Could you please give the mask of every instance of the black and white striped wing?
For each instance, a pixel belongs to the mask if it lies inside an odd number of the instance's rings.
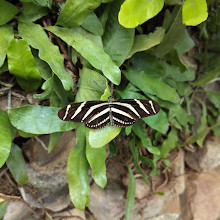
[[[108,102],[100,101],[85,101],[87,102],[83,102],[70,104],[62,108],[58,113],[58,117],[62,120],[67,121],[80,122],[84,122],[84,123],[86,127],[96,129],[101,128],[105,126],[109,123],[110,123],[109,112],[109,106]]]
[[[146,117],[155,115],[156,114],[160,111],[160,107],[156,102],[152,100],[134,99],[124,99],[113,102],[111,109],[114,125],[116,125],[120,127],[124,127],[129,126],[135,123],[138,119]]]

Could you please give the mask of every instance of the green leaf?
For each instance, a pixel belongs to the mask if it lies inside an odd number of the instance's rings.
[[[129,173],[129,177],[128,190],[127,195],[126,208],[125,219],[128,220],[130,219],[130,215],[132,211],[135,199],[136,188],[136,184],[134,176],[132,171],[130,167],[128,166],[127,166]]]
[[[0,169],[3,166],[8,157],[10,153],[11,147],[12,138],[11,129],[11,125],[8,116],[5,112],[0,109],[0,132],[1,130],[0,135]]]
[[[207,95],[209,100],[213,103],[215,107],[220,109],[220,93],[219,92],[207,91]]]
[[[148,137],[145,129],[143,129],[143,122],[139,121],[139,122],[133,125],[132,128],[132,129],[137,136],[141,139],[142,143],[150,153],[159,155],[160,153],[158,149],[156,147],[152,146],[152,144],[150,138]]]
[[[159,113],[154,116],[150,117],[143,118],[142,120],[148,125],[152,128],[162,133],[162,134],[166,134],[167,131],[169,127],[169,125],[166,113],[161,109]]]
[[[127,29],[120,25],[118,21],[118,14],[121,4],[124,0],[117,0],[119,1],[114,1],[110,6],[108,19],[106,24],[105,31],[103,36],[103,40],[104,48],[107,54],[109,54],[113,61],[116,65],[121,66],[125,60],[126,60],[131,49],[133,44],[134,38],[134,34],[135,30],[133,29]]]
[[[7,1],[1,0],[0,3],[0,25],[6,24],[8,22],[16,15],[19,11],[15,6]]]
[[[14,38],[13,29],[11,26],[7,25],[2,25],[4,26],[0,26],[0,68],[3,65],[6,55],[7,52],[10,44],[10,41]]]
[[[25,184],[28,182],[28,178],[27,173],[26,166],[21,149],[15,144],[12,144],[11,151],[9,156],[6,162],[7,166],[15,179],[17,183],[21,184]]]
[[[90,129],[89,134],[89,138],[88,138],[90,146],[93,148],[99,148],[104,146],[110,142],[112,140],[120,133],[121,129],[120,127],[114,126],[110,126],[111,125],[104,127],[105,128],[94,130],[96,129]]]
[[[127,70],[129,71],[124,71],[126,78],[141,90],[147,95],[149,94],[154,95],[164,100],[166,100],[175,103],[179,103],[180,99],[175,89],[169,86],[168,84],[164,83],[162,79],[160,78],[150,77],[146,72],[142,71],[141,71]]]
[[[159,147],[160,153],[161,153],[160,158],[166,158],[171,150],[175,148],[176,146],[176,144],[179,139],[177,133],[177,131],[173,129],[172,129],[168,135],[167,139],[165,141],[164,140],[162,145],[160,149]]]
[[[12,124],[12,125],[18,129],[28,133],[37,134],[50,134],[50,133],[66,131],[71,130],[75,128],[77,124],[72,122],[65,122],[58,118],[58,114],[59,108],[31,105],[25,105],[27,106],[23,106],[9,110],[9,117]]]
[[[135,137],[133,137],[129,143],[129,145],[128,143],[131,152],[133,156],[134,162],[135,167],[138,172],[142,175],[143,179],[147,185],[150,185],[150,183],[146,174],[142,169],[140,166],[139,161],[139,154],[137,149],[135,145],[136,144],[135,141]]]
[[[97,69],[101,70],[106,77],[115,84],[119,85],[121,78],[121,73],[119,68],[114,63],[111,59],[108,54],[106,54],[103,50],[90,40],[86,38],[72,29],[62,28],[55,26],[50,26],[52,27],[47,27],[46,29],[52,32],[62,39],[63,40],[69,45],[71,46],[77,51],[87,60],[88,60],[91,65]]]
[[[34,59],[29,46],[27,42],[24,40],[12,39],[10,43],[10,44],[7,55],[8,59],[8,66],[10,73],[11,73],[17,77],[19,85],[24,89],[28,91],[32,91],[37,89],[41,84],[41,76],[38,70]]]
[[[76,140],[76,144],[72,149],[69,155],[67,166],[67,174],[69,186],[69,192],[71,200],[76,208],[82,210],[83,210],[88,206],[89,202],[90,189],[88,173],[89,165],[86,158],[86,129],[83,125],[78,127],[77,131]]]
[[[59,25],[63,26],[68,27],[78,26],[81,25],[88,15],[101,4],[101,0],[85,0],[87,1],[81,0],[76,1],[74,0],[67,0],[62,10],[61,11],[56,24]]]
[[[39,94],[34,94],[33,96],[35,100],[40,101],[50,98],[51,95],[54,91],[55,86],[54,84],[54,76],[50,78],[45,81],[42,86],[42,89],[45,90],[43,93]]]
[[[179,10],[171,26],[162,41],[157,48],[156,53],[158,57],[162,57],[172,50],[180,40],[185,31],[185,26],[186,25],[182,24],[182,17],[181,8],[179,8]]]
[[[182,15],[183,23],[186,25],[195,26],[206,20],[208,16],[208,14],[207,9],[208,11],[206,0],[186,0],[183,2]]]
[[[50,134],[50,139],[48,149],[48,153],[50,153],[53,149],[59,140],[61,135],[62,135],[62,132],[58,132]]]
[[[104,31],[102,25],[100,21],[94,12],[93,12],[89,14],[83,22],[81,26],[88,31],[95,35],[101,36],[101,34],[102,36]]]
[[[135,36],[133,45],[129,54],[128,57],[129,58],[134,54],[137,52],[144,51],[149,49],[159,44],[162,40],[164,36],[165,32],[163,28],[159,27],[155,30],[155,31],[147,35],[142,34],[138,35]]]
[[[168,167],[171,168],[172,165],[170,161],[166,159],[164,161],[163,159],[163,164]]]
[[[134,28],[148,20],[157,15],[162,9],[164,5],[164,0],[138,0],[140,1],[132,0],[126,0],[122,5],[119,14],[119,20],[120,24],[127,28]]]
[[[86,154],[87,159],[92,170],[92,176],[97,185],[98,185],[103,188],[105,187],[107,183],[106,170],[106,166],[105,162],[106,158],[106,151],[105,146],[104,146],[100,148],[92,148],[89,143],[88,136],[87,134]]]
[[[0,219],[2,219],[5,213],[7,205],[8,205],[8,201],[4,201],[0,202]]]
[[[195,44],[193,40],[189,34],[187,30],[185,30],[183,34],[182,35],[182,36],[177,44],[176,43],[175,49],[176,49],[178,54],[181,55],[187,52],[192,49],[195,45]]]
[[[202,110],[201,123],[197,131],[197,133],[201,133],[207,126],[207,110],[206,105],[203,101],[202,103]],[[203,133],[202,134],[202,135],[198,137],[197,141],[196,141],[199,146],[202,147],[203,142],[206,136],[209,133],[205,134],[207,133],[205,132]]]
[[[78,102],[93,100],[99,100],[103,94],[106,88],[107,82],[106,78],[97,72],[84,67],[81,71],[80,69],[79,85],[79,89],[76,96],[75,101]]]
[[[18,19],[21,22],[32,22],[37,20],[46,15],[47,15],[48,11],[48,8],[39,6],[33,3],[27,3],[23,2],[22,5],[22,12]]]
[[[195,82],[194,83],[195,86],[202,86],[204,85],[213,79],[219,76],[220,74],[220,68],[218,65],[215,69],[202,76]]]
[[[58,76],[62,83],[66,91],[71,89],[69,88],[73,88],[73,82],[71,76],[65,71],[64,66],[64,59],[60,53],[58,47],[52,44],[48,37],[44,31],[44,30],[40,25],[32,23],[19,23],[18,27],[19,33],[23,39],[24,39],[34,48],[39,50],[39,56],[40,58],[48,63],[54,73]]]

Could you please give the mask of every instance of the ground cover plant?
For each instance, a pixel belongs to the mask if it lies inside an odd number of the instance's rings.
[[[89,203],[90,188],[88,170],[92,171],[91,176],[99,187],[105,187],[107,183],[106,170],[107,149],[111,156],[115,156],[120,145],[119,139],[127,143],[128,155],[121,155],[121,162],[128,167],[129,177],[129,186],[127,196],[126,219],[129,219],[134,200],[135,182],[133,171],[129,166],[132,161],[136,172],[140,173],[146,184],[150,184],[150,177],[160,174],[160,167],[158,163],[168,167],[172,166],[171,162],[167,157],[172,149],[195,144],[202,147],[205,139],[209,134],[219,136],[220,115],[219,117],[220,94],[206,87],[207,83],[216,79],[220,75],[219,56],[219,6],[217,1],[193,0],[156,0],[152,1],[146,0],[139,1],[131,0],[95,0],[77,1],[71,0],[63,1],[39,0],[8,1],[0,0],[0,72],[1,94],[12,94],[13,88],[32,94],[36,104],[23,105],[12,108],[9,99],[7,112],[0,110],[0,167],[6,164],[18,184],[24,184],[28,182],[28,178],[25,168],[25,161],[22,154],[21,147],[16,144],[19,137],[27,138],[50,133],[50,141],[48,147],[48,154],[52,151],[63,132],[71,130],[76,131],[76,144],[72,149],[67,164],[67,170],[70,198],[76,208],[85,209]],[[144,118],[132,126],[123,128],[108,126],[99,130],[90,130],[80,123],[66,122],[59,119],[57,115],[60,108],[72,102],[78,102],[94,100],[101,100],[106,101],[111,94],[116,99],[151,99],[157,102],[162,108],[156,116]],[[199,106],[200,113],[193,111],[195,105]],[[2,202],[0,206],[0,210],[4,210],[6,202]],[[149,167],[149,173],[145,172],[144,167]],[[196,60],[200,68],[194,63],[190,60]]]

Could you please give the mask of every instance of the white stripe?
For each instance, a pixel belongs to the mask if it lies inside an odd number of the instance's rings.
[[[92,120],[93,121],[99,117],[109,112],[110,110],[110,108],[107,108],[105,109],[92,117],[88,122],[89,124]]]
[[[156,112],[154,108],[153,102],[150,100],[149,102],[154,113],[156,114]]]
[[[77,114],[81,112],[82,109],[86,103],[87,102],[83,102],[83,104],[82,102],[78,108],[77,108],[75,112],[72,116],[71,119],[73,119]]]
[[[112,107],[111,109],[113,112],[118,113],[129,118],[133,119],[134,121],[134,118],[132,116],[125,112],[119,109]]]
[[[126,103],[115,102],[112,104],[115,104],[123,106],[128,108],[132,111],[140,118],[141,118],[141,117],[134,107],[130,104]]]
[[[86,117],[94,110],[102,106],[107,105],[109,104],[107,103],[100,103],[102,104],[97,104],[89,108],[89,109],[86,113],[82,119],[82,123]]]
[[[134,122],[135,121],[130,122],[126,122],[119,119],[115,117],[113,117],[114,120],[120,123],[128,125],[126,124],[133,124]]]
[[[149,112],[145,107],[138,99],[134,99],[142,110],[146,112],[147,114],[151,114]]]
[[[68,114],[69,110],[71,106],[70,104],[68,105],[67,105],[65,114],[62,120],[65,120]]]
[[[86,125],[92,127],[96,127],[102,124],[108,120],[109,120],[109,116],[102,121],[97,124],[91,125],[90,126],[87,122]]]

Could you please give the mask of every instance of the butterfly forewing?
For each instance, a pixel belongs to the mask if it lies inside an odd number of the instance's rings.
[[[133,124],[140,118],[151,116],[156,114],[160,111],[160,106],[156,102],[151,100],[135,99],[123,99],[116,101],[112,102],[96,101],[90,101],[71,104],[66,106],[59,111],[58,115],[60,119],[67,121],[84,122],[85,126],[94,129],[96,129],[104,127],[108,124],[115,125],[120,127],[124,127],[129,126]]]
[[[102,106],[106,106],[107,108],[108,102],[100,101],[85,101],[87,102],[82,102],[70,104],[62,108],[58,113],[58,117],[63,120],[66,121],[80,122],[84,122],[85,120],[90,118],[100,110],[98,109]]]

